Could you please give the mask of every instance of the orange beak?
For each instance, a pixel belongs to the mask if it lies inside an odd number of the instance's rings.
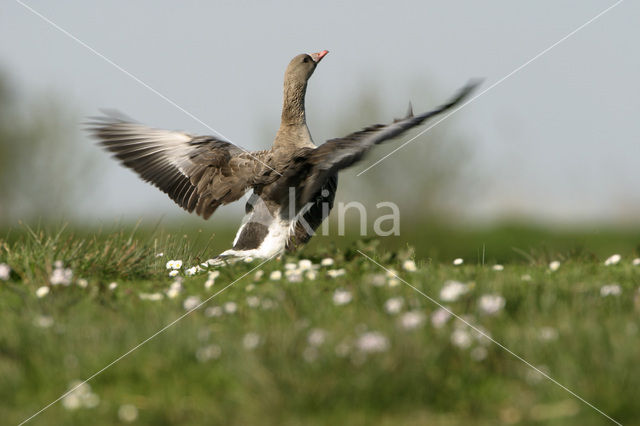
[[[321,59],[329,53],[328,50],[323,50],[323,51],[316,53],[314,53],[310,54],[310,55],[314,62],[319,63]]]

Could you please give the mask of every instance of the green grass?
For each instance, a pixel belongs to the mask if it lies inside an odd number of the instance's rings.
[[[137,424],[413,424],[417,425],[498,424],[607,425],[607,419],[488,340],[470,333],[471,343],[466,349],[451,342],[454,331],[469,329],[454,318],[438,329],[429,319],[438,306],[408,286],[374,285],[386,272],[358,253],[360,249],[436,300],[447,279],[469,283],[469,292],[444,306],[483,329],[501,343],[621,423],[634,424],[640,416],[636,390],[640,388],[639,357],[640,266],[632,266],[633,236],[600,235],[591,246],[592,236],[583,236],[584,245],[564,236],[533,231],[525,232],[455,233],[417,248],[386,251],[387,241],[355,242],[336,249],[317,243],[296,257],[286,257],[258,267],[259,262],[236,264],[223,268],[213,287],[206,289],[207,272],[183,279],[183,290],[176,298],[157,301],[140,300],[140,293],[165,293],[173,281],[164,266],[168,259],[182,259],[187,267],[207,259],[218,242],[191,231],[166,233],[137,230],[120,232],[18,230],[0,240],[0,260],[13,268],[10,281],[0,281],[0,414],[3,424],[17,424],[62,395],[73,381],[89,377],[185,313],[184,302],[190,295],[205,300],[243,275],[249,274],[196,310],[94,378],[89,385],[99,401],[96,407],[68,410],[60,401],[33,419],[30,424],[118,424],[120,407],[129,403],[138,408]],[[330,252],[337,268],[346,268],[346,274],[336,278],[326,276],[327,267],[319,268],[317,280],[271,281],[268,274],[304,257],[317,263]],[[46,285],[58,259],[74,271],[74,279],[88,279],[88,286],[54,286],[46,297],[36,298],[36,288]],[[370,354],[356,348],[358,339],[369,330],[381,333],[388,341],[386,350]],[[483,314],[477,301],[485,294],[500,294],[507,303],[496,315]],[[427,322],[410,331],[401,327],[400,319],[407,310],[424,314]],[[604,250],[618,248],[624,259],[617,266],[604,266]],[[237,304],[237,312],[207,317],[207,309],[230,302]],[[388,314],[383,306],[391,297],[401,297],[405,304],[400,314]],[[312,349],[307,337],[314,328],[326,331],[325,341]],[[349,291],[353,300],[339,307],[332,299],[337,288]],[[621,295],[602,297],[601,286],[616,283],[621,287]],[[488,265],[478,262],[476,246],[486,241]],[[419,267],[415,273],[402,270],[402,262],[412,255]],[[451,265],[455,244],[467,263],[457,267]],[[260,342],[253,350],[244,347],[253,332]],[[546,264],[553,259],[563,260],[560,268],[552,273]],[[505,262],[503,272],[490,268],[495,260]],[[261,306],[251,308],[246,298],[257,298]],[[262,279],[255,280],[255,268],[264,271]],[[119,284],[115,290],[108,289],[111,282]]]

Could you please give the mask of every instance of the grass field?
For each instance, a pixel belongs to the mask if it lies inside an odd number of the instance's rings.
[[[149,232],[34,231],[20,228],[0,238],[0,263],[12,268],[7,280],[0,280],[0,423],[18,424],[177,319],[181,319],[31,420],[29,424],[262,424],[494,425],[499,424],[601,425],[613,422],[472,328],[478,329],[622,424],[639,424],[640,354],[640,267],[633,264],[637,233],[564,234],[511,228],[474,232],[419,231],[411,236],[425,242],[412,251],[400,242],[348,240],[340,245],[322,239],[301,253],[262,264],[258,261],[223,267],[216,278],[205,270],[188,277],[186,270],[204,261],[217,251],[216,243],[196,232]],[[176,277],[169,277],[168,260],[183,260]],[[605,259],[618,251],[623,259],[606,266]],[[458,255],[466,261],[460,266],[451,263]],[[396,272],[397,278],[367,257]],[[481,249],[484,243],[486,251],[483,265]],[[456,319],[438,304],[462,318]]]

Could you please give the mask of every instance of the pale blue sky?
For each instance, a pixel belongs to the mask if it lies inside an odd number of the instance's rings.
[[[374,4],[368,1],[338,2],[293,2],[116,1],[104,2],[68,1],[54,2],[30,0],[29,5],[237,143],[251,150],[268,146],[278,125],[283,69],[296,53],[331,50],[311,80],[307,101],[309,125],[316,141],[338,136],[318,124],[327,122],[342,109],[353,105],[365,82],[375,83],[391,119],[404,110],[408,98],[420,109],[431,107],[433,97],[410,92],[411,82],[423,80],[445,97],[472,77],[484,77],[486,88],[614,3],[610,1],[421,1]],[[489,178],[479,195],[469,202],[468,211],[479,219],[504,214],[519,214],[544,220],[564,222],[591,220],[636,220],[640,217],[640,142],[639,97],[640,53],[638,49],[640,4],[626,1],[455,115],[455,126],[474,139],[475,154],[469,166]],[[35,97],[44,92],[54,92],[81,115],[94,115],[101,107],[114,107],[149,125],[206,134],[211,131],[13,1],[4,0],[0,17],[0,66],[8,71],[22,93]],[[160,192],[142,182],[104,155],[95,171],[99,185],[95,196],[82,207],[87,217],[179,215],[181,211]],[[379,157],[374,154],[355,170],[364,169]],[[367,123],[354,123],[355,130]]]

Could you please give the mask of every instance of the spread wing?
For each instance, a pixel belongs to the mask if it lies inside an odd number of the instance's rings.
[[[181,207],[189,212],[195,212],[207,220],[219,206],[232,202],[238,199],[259,180],[263,170],[269,160],[267,151],[248,152],[224,140],[211,136],[193,136],[185,133],[151,128],[114,115],[96,118],[88,124],[88,129],[100,140],[99,144],[107,150],[125,166],[133,170],[144,180],[151,183],[164,192]]]
[[[376,124],[341,138],[329,140],[315,149],[304,152],[303,158],[298,158],[297,170],[304,173],[309,177],[303,181],[304,188],[297,188],[302,191],[298,202],[302,204],[307,203],[326,181],[329,176],[336,174],[339,170],[349,167],[361,159],[375,145],[401,135],[410,129],[421,124],[430,118],[449,110],[461,102],[478,86],[479,82],[472,81],[462,88],[454,98],[433,110],[414,116],[411,110],[406,117],[386,125]]]

